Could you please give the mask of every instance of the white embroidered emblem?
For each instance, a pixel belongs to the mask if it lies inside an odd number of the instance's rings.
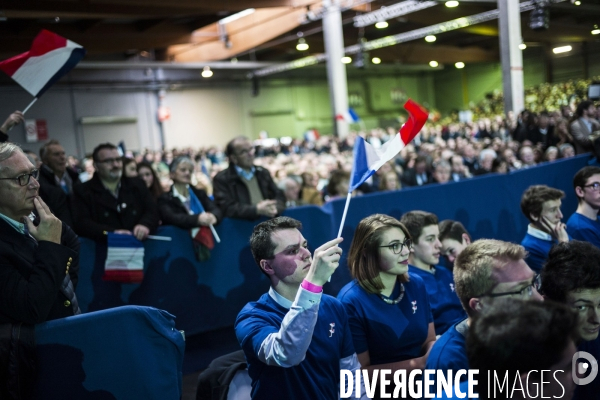
[[[411,301],[412,306],[413,314],[415,314],[417,310],[417,301],[415,300],[413,301]]]
[[[332,337],[333,333],[334,335],[335,329],[335,323],[330,323],[329,337]]]

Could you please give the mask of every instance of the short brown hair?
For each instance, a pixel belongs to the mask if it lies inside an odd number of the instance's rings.
[[[301,222],[289,217],[275,217],[277,218],[270,219],[255,226],[250,239],[250,245],[252,253],[256,263],[260,268],[260,261],[264,259],[269,260],[273,259],[274,255],[273,252],[277,246],[272,240],[272,234],[280,230],[291,229],[296,229],[301,230],[302,226]],[[259,269],[264,273],[263,268]]]
[[[561,190],[549,187],[545,185],[532,185],[522,195],[520,206],[523,213],[530,222],[535,222],[531,217],[532,214],[539,217],[542,211],[543,203],[547,201],[559,200],[565,197],[565,193]]]
[[[583,188],[586,184],[588,179],[592,176],[600,173],[600,167],[592,166],[586,166],[578,171],[575,175],[573,181],[573,186],[575,190],[579,187]],[[576,193],[577,198],[579,202],[583,200]]]
[[[411,238],[410,233],[402,223],[396,219],[390,216],[382,214],[375,214],[361,220],[356,228],[349,252],[348,261],[350,272],[353,278],[357,279],[359,285],[369,293],[380,293],[384,286],[379,276],[380,268],[380,263],[379,248],[381,238],[384,232],[391,228],[398,228],[404,233],[407,238]],[[407,282],[408,278],[407,274],[399,278],[401,282]]]
[[[498,240],[488,239],[482,239],[474,242],[466,247],[455,260],[453,272],[456,292],[467,314],[472,315],[472,311],[469,305],[469,301],[473,298],[489,292],[497,283],[493,273],[495,269],[501,269],[508,263],[512,261],[518,261],[525,258],[526,252],[523,246]]]
[[[470,238],[471,238],[469,234],[464,226],[461,222],[452,220],[444,220],[439,223],[439,240],[451,239],[456,241],[462,243],[463,239],[462,235],[465,234]]]
[[[41,159],[43,163],[47,154],[48,149],[50,146],[59,145],[60,145],[60,142],[58,140],[54,139],[53,139],[43,145],[40,149],[39,152],[40,159]]]
[[[414,243],[417,243],[423,229],[428,226],[434,225],[438,225],[438,219],[435,214],[423,211],[411,211],[406,213],[401,217],[400,222],[405,226],[409,233]]]

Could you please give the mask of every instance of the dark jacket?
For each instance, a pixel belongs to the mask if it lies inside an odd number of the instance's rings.
[[[67,195],[62,188],[56,181],[54,173],[49,167],[42,165],[40,169],[40,174],[38,180],[40,184],[39,195],[49,207],[55,216],[68,225],[72,227],[73,223],[71,201],[72,203],[72,194]],[[78,174],[68,167],[66,171],[70,177],[73,183],[73,187],[79,183]]]
[[[151,232],[157,228],[159,219],[156,203],[142,180],[137,178],[130,178],[122,177],[118,197],[116,199],[105,187],[96,173],[92,179],[83,183],[74,186],[73,208],[74,226],[76,232],[81,236],[102,242],[107,242],[106,233],[121,229],[133,231],[134,226],[140,224],[149,228]]]
[[[234,164],[230,163],[229,167],[225,170],[218,173],[213,180],[214,196],[216,204],[222,211],[225,217],[253,220],[260,218],[256,210],[256,206],[250,203],[250,195],[246,185],[238,175]],[[277,206],[278,214],[281,214],[285,209],[285,197],[282,191],[278,189],[271,176],[268,170],[257,166],[255,170],[255,174],[260,189],[264,199],[277,200]]]
[[[37,242],[18,232],[5,221],[0,219],[0,323],[11,322],[22,322],[28,324],[34,324],[73,315],[73,310],[71,306],[65,306],[66,297],[60,290],[66,271],[67,263],[69,263],[69,274],[75,287],[77,283],[79,264],[79,241],[73,230],[63,223],[60,245],[46,241]]]
[[[173,196],[173,186],[170,191],[161,195],[158,199],[158,209],[163,225],[173,225],[183,229],[190,229],[201,226],[198,223],[198,214],[189,214],[187,210],[179,198]],[[208,197],[205,191],[190,186],[192,190],[201,203],[205,211],[213,214],[217,219],[218,224],[222,219],[222,212]]]
[[[410,169],[405,170],[401,178],[401,183],[402,181],[403,186],[419,186],[417,181],[416,174],[417,176],[416,171],[412,168],[408,168]],[[421,186],[426,185],[432,183],[432,177],[430,172],[426,170],[427,181],[423,182]]]

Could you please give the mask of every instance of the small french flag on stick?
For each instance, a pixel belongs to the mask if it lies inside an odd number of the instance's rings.
[[[107,257],[105,264],[105,271],[103,276],[103,280],[125,283],[139,283],[143,281],[144,259],[144,247],[142,243],[132,235],[117,234],[109,232],[107,233],[108,245]]]
[[[58,80],[72,69],[84,56],[86,52],[82,46],[47,30],[42,30],[35,38],[29,51],[0,62],[0,69],[12,78],[35,98],[25,111],[49,88]]]

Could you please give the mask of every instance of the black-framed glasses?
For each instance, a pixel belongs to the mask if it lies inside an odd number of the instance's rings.
[[[592,189],[594,191],[600,191],[600,183],[598,182],[594,182],[594,183],[587,185],[582,186],[584,187],[588,187]]]
[[[490,293],[477,296],[474,297],[496,297],[517,295],[523,297],[529,297],[533,296],[533,291],[534,287],[538,293],[541,289],[541,274],[536,274],[533,278],[530,284],[523,288],[517,291],[496,293]]]
[[[410,250],[412,247],[412,240],[407,238],[403,243],[399,242],[396,242],[390,245],[378,246],[382,248],[386,247],[391,249],[394,254],[400,254],[405,246]]]
[[[102,160],[98,160],[95,162],[100,163],[112,164],[116,162],[118,163],[122,163],[123,162],[122,158],[118,157],[120,158],[109,158]]]
[[[37,180],[38,180],[39,174],[39,169],[35,169],[31,171],[31,172],[23,174],[13,178],[0,178],[0,180],[16,180],[19,185],[21,186],[25,186],[29,184],[30,180],[31,176],[32,177]]]

